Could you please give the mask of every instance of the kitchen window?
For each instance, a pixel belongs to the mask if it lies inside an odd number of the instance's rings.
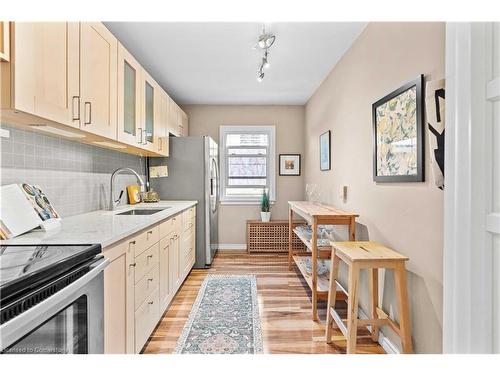
[[[259,203],[263,189],[268,189],[270,196],[270,200],[275,201],[275,126],[220,126],[221,157],[220,165],[221,177],[221,201],[227,204],[233,203]]]

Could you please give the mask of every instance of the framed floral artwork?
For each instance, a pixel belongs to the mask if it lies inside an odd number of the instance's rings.
[[[376,102],[372,106],[373,136],[374,140],[373,155],[373,177],[375,182],[424,182],[424,146],[423,139],[424,135],[423,118],[424,108],[422,91],[424,78],[421,74],[418,78],[405,84]]]
[[[300,176],[301,170],[301,154],[279,154],[279,176]]]

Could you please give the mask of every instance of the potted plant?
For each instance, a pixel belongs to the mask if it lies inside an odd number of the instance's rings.
[[[270,212],[270,208],[269,195],[266,189],[263,189],[263,191],[261,201],[261,218],[262,222],[269,222],[270,220],[271,213]]]

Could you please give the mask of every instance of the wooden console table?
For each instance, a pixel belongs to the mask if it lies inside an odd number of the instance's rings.
[[[303,201],[289,201],[289,218],[288,259],[289,269],[292,270],[292,259],[293,259],[304,278],[312,293],[312,320],[318,320],[317,309],[318,298],[326,300],[328,296],[329,283],[326,278],[318,278],[317,269],[317,264],[318,254],[326,254],[325,257],[330,257],[331,246],[325,247],[317,247],[317,241],[318,225],[347,225],[349,229],[349,237],[350,241],[355,241],[355,220],[359,215],[347,212],[334,207],[313,202]],[[298,232],[293,229],[293,217],[294,213],[305,219],[312,228],[312,235],[311,240],[306,239]],[[299,253],[293,250],[293,232],[304,242],[309,252]],[[307,257],[311,257],[311,274],[307,272],[304,262]]]

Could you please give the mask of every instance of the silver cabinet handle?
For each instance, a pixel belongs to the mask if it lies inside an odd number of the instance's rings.
[[[151,230],[146,232],[148,233],[146,234],[153,234],[153,231]]]
[[[147,145],[147,138],[146,140],[147,131],[145,128],[143,131],[144,135],[143,136],[143,145]]]
[[[148,255],[147,257],[148,259],[152,259],[153,257],[153,255]]]
[[[137,143],[142,144],[143,142],[143,132],[142,128],[139,127],[139,129],[138,127],[140,136],[141,137],[139,142]]]
[[[135,245],[136,243],[136,241],[134,240],[132,241],[131,242],[130,240],[129,245]]]
[[[155,303],[153,301],[149,301],[148,303],[149,305],[153,305]]]
[[[158,150],[161,151],[162,149],[162,137],[159,137],[158,141],[159,139],[159,146]]]
[[[91,102],[86,102],[84,103],[85,109],[85,120],[87,117],[87,104],[89,109],[88,114],[90,115],[88,116],[89,120],[88,121],[84,121],[84,125],[90,125],[92,122],[92,117]]]
[[[153,280],[153,278],[148,278],[147,280],[148,282],[152,282]]]
[[[133,267],[137,266],[136,265],[136,263],[132,263],[128,266]]]
[[[73,121],[80,120],[80,97],[78,96],[73,96],[72,99],[73,99],[72,104],[72,111],[73,115],[72,119]],[[74,115],[75,111],[75,100],[77,100],[77,103],[76,108],[78,109],[78,113],[77,116]]]

